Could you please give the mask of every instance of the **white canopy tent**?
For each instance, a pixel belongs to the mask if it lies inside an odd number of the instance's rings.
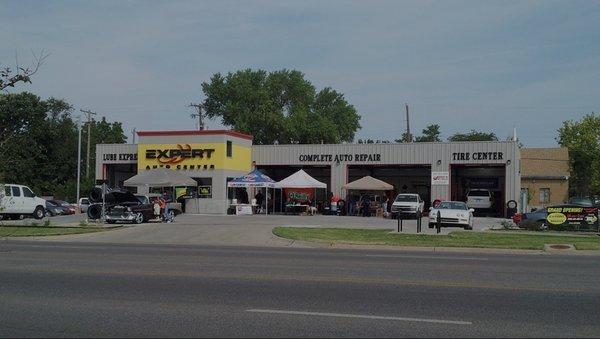
[[[140,186],[163,187],[188,186],[197,186],[197,182],[193,179],[177,171],[163,168],[157,168],[155,169],[145,170],[134,176],[124,181],[124,186]]]
[[[283,188],[311,188],[315,189],[315,197],[316,195],[316,189],[320,188],[325,189],[327,188],[327,184],[324,183],[317,180],[304,171],[305,170],[300,169],[300,170],[280,181],[276,183],[276,187],[281,189],[280,193],[281,195],[280,197],[281,209],[283,212]]]
[[[300,170],[280,181],[276,183],[276,187],[281,188],[327,188],[327,185],[317,180],[304,171],[305,170],[300,169]]]

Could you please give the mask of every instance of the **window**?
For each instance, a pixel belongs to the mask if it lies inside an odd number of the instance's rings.
[[[204,198],[211,199],[212,197],[212,178],[193,178],[197,183],[197,197],[200,198]]]
[[[20,197],[21,196],[20,189],[20,188],[16,186],[12,186],[12,196],[16,197]]]
[[[24,197],[32,198],[36,196],[35,195],[29,188],[25,187],[23,187],[23,193]]]
[[[5,196],[11,196],[11,191],[10,186],[4,186],[4,192]]]
[[[550,199],[550,189],[548,188],[540,188],[540,200],[539,202],[543,204],[548,203],[549,203]]]
[[[227,141],[227,148],[226,153],[227,151],[227,157],[232,157],[232,141]]]

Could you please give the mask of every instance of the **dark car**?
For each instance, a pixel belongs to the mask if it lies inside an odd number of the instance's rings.
[[[48,215],[51,216],[64,215],[69,214],[69,210],[66,207],[62,206],[53,200],[48,200],[47,199],[45,208]]]
[[[137,197],[130,192],[125,190],[113,190],[105,195],[105,206],[106,212],[105,219],[107,223],[126,222],[142,223],[154,218],[153,204],[150,204],[141,202]]]
[[[593,207],[594,205],[594,201],[592,201],[592,199],[588,197],[572,197],[568,199],[568,204],[571,204],[586,207]]]
[[[518,227],[525,228],[529,229],[533,228],[538,229],[545,229],[548,213],[546,207],[532,212],[520,214],[520,217],[518,221]]]
[[[65,213],[63,214],[75,214],[76,212],[76,207],[64,201],[60,200],[49,200],[50,202],[54,204],[62,207],[65,209]]]

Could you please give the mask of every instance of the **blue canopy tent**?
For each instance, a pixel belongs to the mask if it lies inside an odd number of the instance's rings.
[[[255,188],[276,188],[276,182],[272,179],[258,170],[256,169],[251,172],[241,177],[232,180],[228,182],[227,186],[235,188],[245,187],[246,188],[250,187]],[[265,194],[265,206],[266,204],[265,214],[269,213],[268,212],[268,194]]]

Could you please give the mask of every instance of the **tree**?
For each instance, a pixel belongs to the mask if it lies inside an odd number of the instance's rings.
[[[558,130],[558,135],[557,140],[560,145],[569,149],[570,167],[571,174],[569,179],[570,189],[572,193],[580,195],[587,195],[600,194],[600,116],[593,113],[586,115],[579,121],[564,121],[562,126]]]
[[[466,134],[462,133],[457,133],[449,137],[447,141],[498,141],[498,137],[492,132],[488,133],[472,130]]]
[[[282,70],[269,73],[263,70],[246,69],[224,76],[219,73],[213,75],[209,82],[202,82],[202,90],[206,97],[203,103],[208,118],[220,118],[223,125],[231,127],[237,131],[253,134],[255,144],[292,143],[330,143],[351,142],[360,126],[359,122],[360,118],[354,107],[347,102],[342,94],[328,87],[318,92],[312,84],[304,78],[304,74],[295,70]]]
[[[72,106],[63,100],[51,98],[44,101],[34,94],[24,92],[16,94],[0,94],[0,160],[0,181],[5,182],[22,183],[31,187],[36,193],[44,195],[52,195],[65,199],[73,199],[76,194],[77,142],[77,127],[71,116]],[[126,141],[120,123],[110,123],[103,119],[99,122],[94,122],[92,126],[92,142],[91,149],[95,150],[95,143],[116,143]],[[93,180],[82,184],[83,192],[88,186],[93,184]]]
[[[437,124],[431,124],[426,126],[427,127],[422,130],[422,135],[415,138],[415,142],[439,142],[441,141],[440,136],[441,132],[440,131],[440,126]]]
[[[9,67],[0,65],[0,91],[4,90],[9,87],[14,87],[18,83],[31,83],[31,76],[35,74],[39,69],[42,65],[49,54],[45,54],[43,50],[38,55],[32,52],[33,57],[35,61],[33,67],[22,67],[17,64],[14,70]]]

